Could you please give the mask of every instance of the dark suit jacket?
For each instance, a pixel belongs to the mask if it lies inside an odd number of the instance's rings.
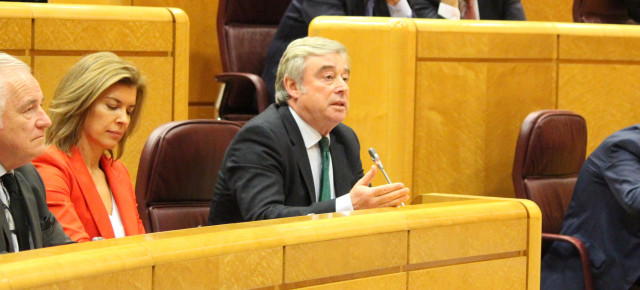
[[[262,77],[266,84],[269,95],[269,103],[275,103],[275,79],[279,61],[290,42],[296,39],[308,36],[308,28],[310,23],[315,17],[324,15],[341,16],[366,16],[365,0],[293,0],[286,11],[280,23],[277,31],[268,49],[265,62],[265,68],[263,72]],[[374,9],[373,16],[391,16],[386,1],[387,0],[374,0]],[[409,0],[410,5],[413,7],[413,2],[423,2],[428,0]],[[414,8],[414,15],[418,14]]]
[[[262,113],[247,123],[235,137],[227,151],[219,172],[208,221],[210,225],[305,215],[313,213],[335,212],[335,199],[316,203],[314,183],[307,153],[301,133],[288,107],[272,104]],[[330,132],[330,150],[333,167],[334,184],[336,196],[346,195],[363,175],[359,143],[354,131],[342,123]]]
[[[630,18],[637,22],[640,22],[640,0],[625,0],[625,2]]]
[[[588,158],[581,169],[563,224],[561,234],[574,236],[582,240],[588,249],[591,260],[596,289],[628,289],[640,275],[640,123],[619,131],[606,138]],[[583,289],[582,275],[578,253],[567,243],[555,242],[544,258],[542,264],[541,289]]]
[[[34,248],[40,248],[57,245],[72,243],[70,239],[64,232],[61,226],[53,215],[49,210],[46,202],[44,185],[40,176],[32,164],[28,164],[14,170],[14,175],[19,185],[20,189],[25,201],[30,223],[30,230]],[[0,253],[13,252],[13,246],[11,242],[11,233],[5,216],[3,212],[0,213],[0,227],[2,231],[2,239],[0,239]]]
[[[485,20],[526,20],[523,8],[520,0],[478,0],[480,19]],[[417,13],[415,17],[424,18],[442,18],[437,13],[440,2],[440,0],[427,0],[425,1],[416,1],[412,3],[412,8]]]

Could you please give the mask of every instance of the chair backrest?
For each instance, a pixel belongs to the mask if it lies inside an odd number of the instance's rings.
[[[242,72],[260,75],[264,67],[267,49],[274,36],[280,21],[291,0],[276,0],[266,1],[244,0],[220,0],[218,5],[217,26],[220,53],[224,72]]]
[[[245,0],[220,0],[218,6],[217,29],[219,48],[224,73],[235,72],[252,74],[259,80],[251,80],[243,79],[227,82],[220,104],[219,113],[222,119],[238,121],[246,121],[266,108],[268,102],[267,91],[263,81],[259,77],[263,71],[268,48],[277,30],[278,25],[286,10],[292,0],[271,0],[267,1]]]
[[[240,128],[239,124],[233,122],[207,119],[170,122],[160,126],[149,136],[141,154],[136,184],[136,195],[139,213],[147,232],[155,232],[202,226],[206,225],[209,213],[210,204],[218,174],[226,149]]]
[[[573,7],[573,16],[574,22],[595,23],[606,23],[621,24],[629,22],[630,18],[624,0],[574,0]]]
[[[513,181],[516,197],[533,200],[540,208],[542,213],[542,232],[547,233],[559,233],[566,210],[570,201],[578,174],[586,157],[587,135],[586,123],[583,117],[570,111],[560,110],[543,110],[530,113],[523,122],[516,146],[513,171]]]

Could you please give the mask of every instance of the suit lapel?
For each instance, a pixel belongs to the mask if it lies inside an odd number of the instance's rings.
[[[115,237],[106,208],[100,197],[94,182],[87,168],[77,147],[73,147],[71,151],[71,155],[70,159],[73,172],[88,208],[98,229],[100,236],[107,238],[113,238]]]
[[[40,227],[40,220],[38,210],[38,206],[33,192],[32,192],[28,182],[19,172],[15,172],[15,176],[19,186],[19,188],[24,200],[29,220],[31,237],[32,245],[34,249],[41,248],[43,247],[42,240],[42,233]]]
[[[315,189],[311,169],[307,152],[301,133],[290,111],[288,106],[281,106],[277,108],[292,145],[295,160],[298,164],[298,167],[303,178],[307,193],[312,203],[316,201]]]

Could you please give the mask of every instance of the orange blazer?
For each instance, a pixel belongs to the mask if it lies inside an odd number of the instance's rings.
[[[46,190],[46,198],[49,209],[62,225],[64,230],[74,241],[83,242],[90,241],[95,237],[114,238],[114,232],[106,208],[99,195],[98,191],[77,147],[71,148],[71,157],[54,146],[50,146],[43,155],[36,158],[33,162],[43,179]],[[128,171],[122,162],[103,156],[100,161],[118,208],[124,228],[126,236],[146,233],[139,217],[135,195]]]

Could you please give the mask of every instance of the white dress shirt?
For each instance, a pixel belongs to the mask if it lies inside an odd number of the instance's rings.
[[[322,170],[322,161],[320,148],[318,143],[323,136],[316,130],[303,120],[300,117],[290,106],[289,108],[290,112],[291,112],[303,138],[306,147],[313,178],[316,198],[316,202],[319,198],[320,194],[320,178]],[[352,205],[350,196],[348,193],[337,198],[336,199],[336,211],[349,211],[353,210],[353,205]],[[329,175],[331,190],[331,197],[332,199],[336,197],[333,177],[333,169],[331,160],[330,159]],[[326,136],[331,141],[329,134]]]

